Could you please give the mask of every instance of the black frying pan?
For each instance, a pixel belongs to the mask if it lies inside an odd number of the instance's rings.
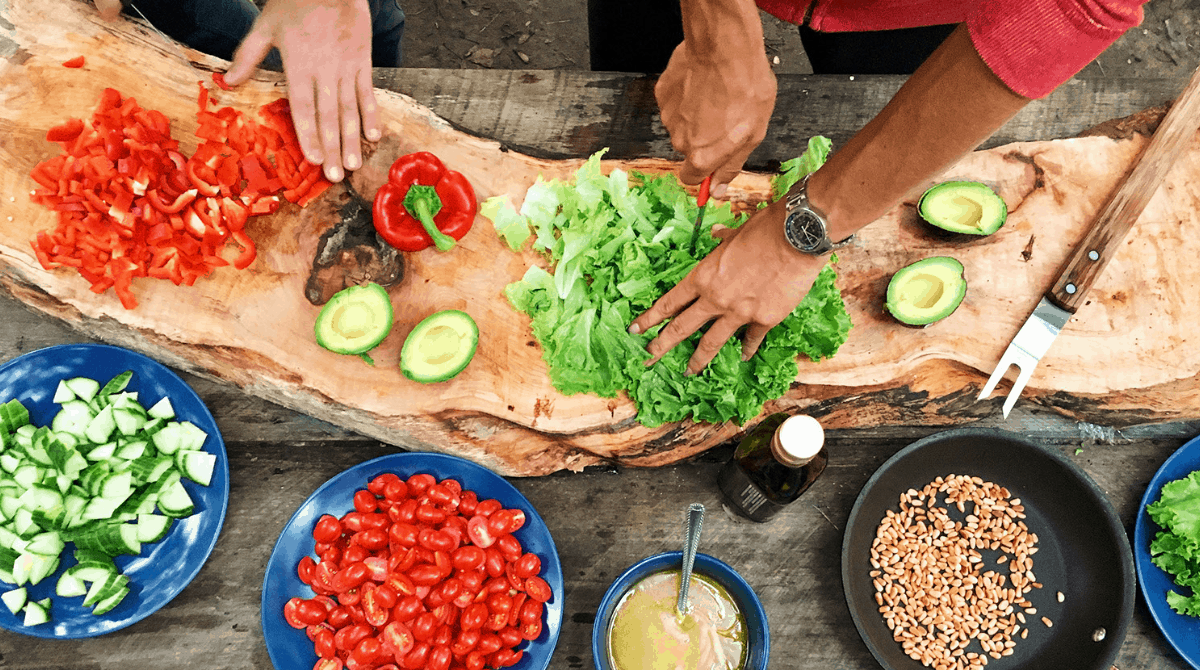
[[[1017,638],[1013,656],[988,660],[987,669],[1016,670],[1108,669],[1118,652],[1133,614],[1135,583],[1132,553],[1123,526],[1102,491],[1082,470],[1062,456],[1037,445],[1015,433],[996,429],[964,428],[934,434],[903,449],[881,466],[864,486],[852,510],[843,541],[842,562],[843,584],[851,615],[864,642],[881,665],[889,670],[925,670],[921,663],[908,657],[887,627],[875,601],[868,554],[877,528],[887,509],[898,510],[899,496],[910,488],[920,489],[937,477],[953,474],[978,476],[1008,488],[1025,505],[1027,526],[1039,536],[1039,551],[1033,558],[1036,577],[1044,586],[1025,595],[1039,610],[1035,616],[1026,615],[1030,630],[1027,640]],[[1050,629],[1039,622],[1043,615],[1054,621]],[[1064,602],[1058,603],[1056,592],[1065,594]]]

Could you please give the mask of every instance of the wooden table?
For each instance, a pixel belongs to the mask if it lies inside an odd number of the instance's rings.
[[[856,632],[842,594],[839,556],[843,530],[855,497],[877,467],[902,447],[933,431],[918,425],[830,432],[831,466],[811,491],[774,521],[763,526],[737,520],[723,509],[714,477],[732,450],[727,444],[681,465],[647,470],[594,468],[582,473],[512,480],[545,518],[559,550],[566,584],[564,622],[551,668],[589,668],[593,614],[609,582],[637,559],[681,545],[683,509],[693,501],[708,506],[701,550],[735,566],[761,595],[771,624],[773,668],[869,668],[878,667]],[[232,484],[227,518],[214,552],[195,580],[168,606],[135,625],[100,638],[76,641],[48,641],[0,632],[0,668],[271,668],[260,626],[259,602],[264,569],[277,536],[292,513],[321,483],[354,464],[394,451],[391,447],[185,372],[184,376],[213,411],[228,448]],[[674,156],[655,111],[652,80],[633,76],[561,71],[397,70],[376,72],[376,85],[411,95],[459,127],[539,157],[579,157],[610,146],[610,157]],[[1070,422],[1050,413],[1030,413],[1020,405],[1007,423],[992,419],[979,423],[1015,429],[1072,458],[1106,491],[1131,535],[1138,503],[1152,474],[1173,451],[1200,431],[1200,420],[1120,429]],[[749,166],[764,170],[792,156],[811,134],[826,134],[838,146],[879,110],[904,79],[898,77],[783,76],[772,130]],[[1091,126],[1172,99],[1183,80],[1072,80],[1046,100],[1036,102],[986,144],[1069,137]],[[94,340],[48,317],[31,313],[7,295],[0,297],[0,361],[53,344]],[[1167,644],[1140,600],[1116,666],[1122,670],[1188,667]],[[1130,423],[1115,416],[1113,426]]]

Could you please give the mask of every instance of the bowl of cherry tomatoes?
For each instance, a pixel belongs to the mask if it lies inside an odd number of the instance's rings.
[[[328,480],[302,504],[282,531],[268,562],[262,594],[262,625],[268,652],[276,670],[332,670],[361,668],[427,670],[502,668],[544,670],[548,665],[561,629],[563,593],[561,564],[548,528],[528,500],[502,477],[468,460],[440,454],[396,453],[359,464]]]

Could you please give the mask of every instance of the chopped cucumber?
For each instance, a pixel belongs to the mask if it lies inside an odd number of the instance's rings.
[[[27,599],[27,591],[23,586],[18,588],[8,591],[0,595],[0,599],[10,612],[15,615],[25,606]]]
[[[113,557],[124,554],[138,555],[145,544],[163,541],[177,519],[195,513],[197,507],[181,478],[209,486],[216,467],[216,455],[203,450],[209,435],[193,423],[177,418],[171,401],[164,396],[148,408],[140,403],[137,391],[126,390],[134,375],[128,370],[103,384],[83,376],[58,381],[53,400],[60,407],[48,426],[34,426],[24,405],[15,399],[0,404],[0,579],[18,587],[0,595],[12,615],[24,617],[25,625],[38,625],[51,619],[51,599],[35,600],[28,589],[56,572],[69,543],[73,543],[75,563],[60,574],[53,587],[56,597],[81,597],[97,616],[115,609],[130,591],[129,578],[114,565]]]

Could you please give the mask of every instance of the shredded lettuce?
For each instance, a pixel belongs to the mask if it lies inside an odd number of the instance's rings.
[[[514,308],[528,315],[555,388],[566,394],[591,393],[610,398],[624,390],[636,404],[640,423],[652,427],[692,417],[695,421],[744,423],[760,413],[765,402],[785,394],[798,372],[796,354],[803,353],[815,362],[834,355],[847,336],[851,325],[830,264],[821,271],[808,295],[782,323],[772,329],[754,357],[742,362],[740,340],[731,338],[702,373],[686,377],[683,372],[701,334],[694,334],[649,368],[646,346],[662,326],[640,335],[628,334],[629,323],[684,277],[719,242],[708,233],[715,224],[736,228],[747,217],[734,215],[727,204],[708,207],[700,234],[693,234],[698,205],[672,174],[655,176],[615,169],[605,176],[601,170],[602,150],[588,159],[569,182],[540,179],[529,188],[518,212],[506,196],[489,199],[480,208],[513,250],[520,250],[532,236],[532,248],[546,255],[551,270],[531,266],[522,279],[507,286],[504,293]],[[796,181],[822,164],[829,151],[829,141],[822,137],[811,140],[806,154],[784,164],[785,173],[773,180],[772,191],[784,192]]]
[[[1147,512],[1151,519],[1163,529],[1155,537],[1150,546],[1150,553],[1154,564],[1172,576],[1176,585],[1191,592],[1187,595],[1174,590],[1167,590],[1166,599],[1171,608],[1180,614],[1200,617],[1200,469],[1185,477],[1165,484],[1157,501],[1147,506]]]

